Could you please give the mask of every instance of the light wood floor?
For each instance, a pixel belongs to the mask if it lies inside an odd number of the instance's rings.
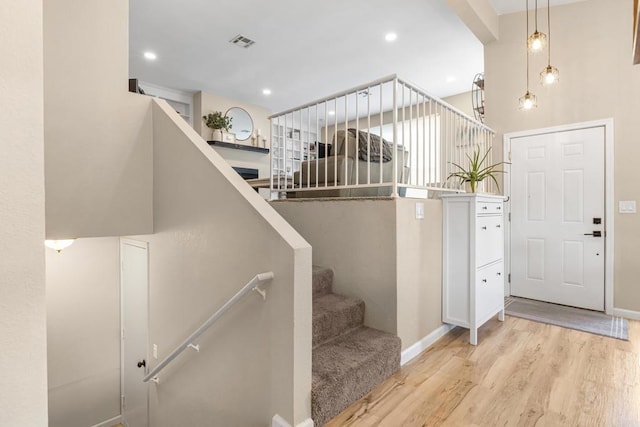
[[[456,328],[370,393],[337,416],[327,426],[590,426],[640,426],[640,322],[629,321],[629,342],[599,336],[507,316],[505,323],[492,320],[480,329],[478,347],[468,345],[468,331]]]

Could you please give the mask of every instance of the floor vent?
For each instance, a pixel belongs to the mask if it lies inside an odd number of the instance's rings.
[[[231,38],[230,43],[242,48],[248,48],[254,44],[256,42],[244,36],[239,34],[232,39]]]

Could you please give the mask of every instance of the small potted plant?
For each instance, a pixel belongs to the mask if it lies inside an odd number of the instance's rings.
[[[472,156],[466,155],[469,161],[467,168],[455,163],[451,162],[450,163],[460,170],[450,173],[447,179],[456,178],[460,179],[460,185],[467,184],[470,192],[474,193],[478,190],[482,190],[478,185],[482,185],[484,180],[488,178],[492,179],[499,190],[499,186],[496,177],[496,173],[504,173],[504,170],[497,170],[496,168],[503,164],[508,164],[508,162],[501,162],[486,166],[484,164],[491,149],[491,147],[481,156],[479,148],[475,150]]]
[[[234,142],[228,140],[234,140],[235,138],[228,134],[229,131],[232,127],[232,118],[228,117],[224,115],[220,111],[216,111],[205,116],[203,116],[203,120],[205,120],[206,126],[212,129],[212,141]]]

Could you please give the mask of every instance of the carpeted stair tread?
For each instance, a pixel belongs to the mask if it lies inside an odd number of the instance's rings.
[[[312,409],[312,417],[316,426],[322,426],[352,403],[361,398],[381,382],[400,368],[400,353],[401,343],[399,338],[391,334],[366,327],[362,327],[315,348],[313,352]]]
[[[312,266],[312,294],[313,298],[331,293],[334,274],[332,269],[319,266]]]
[[[364,319],[364,313],[365,307],[364,302],[360,299],[330,293],[313,298],[313,346],[316,346],[341,335],[350,330],[362,326]]]

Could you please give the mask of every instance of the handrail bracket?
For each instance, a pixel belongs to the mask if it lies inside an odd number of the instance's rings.
[[[251,290],[258,292],[263,298],[263,300],[266,300],[267,293],[266,290],[262,289],[258,286],[256,286]]]

